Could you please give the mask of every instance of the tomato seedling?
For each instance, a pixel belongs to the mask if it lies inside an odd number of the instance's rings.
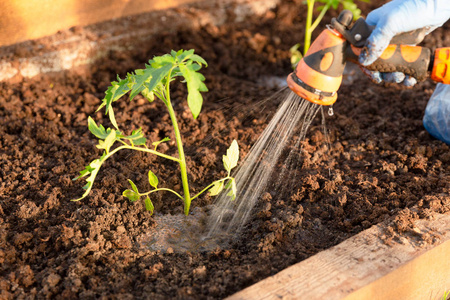
[[[96,148],[103,149],[103,153],[101,157],[91,162],[74,180],[87,176],[87,184],[83,187],[86,191],[80,198],[72,201],[78,201],[86,197],[90,192],[96,177],[103,163],[114,154],[121,150],[128,149],[150,153],[177,162],[180,168],[183,191],[183,196],[171,189],[158,187],[159,179],[150,169],[148,175],[149,184],[153,189],[147,192],[140,192],[137,188],[136,184],[129,180],[131,187],[123,192],[123,196],[134,202],[144,197],[146,209],[153,214],[154,207],[149,195],[158,191],[169,191],[184,201],[184,213],[188,215],[192,200],[209,190],[211,196],[217,195],[224,189],[229,189],[228,195],[234,200],[236,196],[236,181],[231,175],[231,171],[237,164],[239,157],[239,148],[237,142],[233,141],[223,158],[223,165],[227,172],[227,176],[212,183],[195,195],[191,197],[188,180],[186,162],[181,136],[176,116],[171,102],[170,91],[170,83],[178,77],[183,78],[188,90],[187,102],[194,118],[197,118],[202,108],[203,100],[201,93],[208,91],[204,83],[205,78],[199,71],[203,65],[207,66],[206,61],[192,50],[178,50],[162,56],[156,56],[146,64],[145,69],[139,69],[127,74],[126,78],[113,82],[106,92],[105,96],[98,110],[104,108],[114,128],[105,129],[102,125],[98,125],[90,116],[88,120],[88,129],[100,140]],[[158,151],[157,148],[160,143],[167,142],[169,137],[152,143],[153,149],[147,148],[147,141],[141,129],[135,130],[129,135],[122,134],[115,118],[112,104],[128,93],[130,93],[129,98],[131,102],[139,93],[150,102],[154,101],[155,97],[159,98],[167,107],[174,131],[178,153],[178,157],[167,155]]]

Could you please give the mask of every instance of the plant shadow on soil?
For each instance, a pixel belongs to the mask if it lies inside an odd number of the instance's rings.
[[[100,154],[95,148],[96,139],[87,131],[87,117],[92,116],[98,123],[109,124],[103,112],[95,112],[111,79],[143,65],[152,56],[166,53],[173,49],[194,49],[208,61],[209,67],[204,72],[210,92],[205,95],[204,108],[198,119],[193,120],[185,102],[186,90],[180,85],[173,88],[173,97],[184,139],[191,186],[196,191],[223,174],[221,158],[233,139],[239,140],[242,155],[246,154],[262,132],[279,104],[276,100],[259,103],[278,90],[256,84],[262,76],[284,76],[290,72],[288,48],[301,40],[303,6],[293,1],[284,1],[262,18],[250,17],[242,23],[206,27],[194,32],[184,30],[155,37],[154,42],[127,53],[113,51],[88,71],[77,70],[14,82],[0,82],[0,288],[2,298],[9,299],[25,296],[72,298],[94,298],[109,294],[117,298],[188,299],[225,297],[337,243],[381,221],[393,221],[382,238],[388,243],[395,242],[395,237],[410,230],[412,219],[428,217],[435,212],[445,213],[449,211],[450,153],[448,146],[430,137],[422,126],[421,119],[427,102],[435,86],[429,80],[412,89],[375,86],[364,78],[356,78],[352,85],[343,85],[339,92],[340,98],[334,107],[335,115],[327,119],[331,148],[326,147],[319,117],[312,125],[305,141],[298,167],[288,172],[295,179],[292,188],[281,193],[265,192],[241,235],[225,248],[217,247],[210,251],[180,253],[170,250],[163,253],[140,247],[137,238],[156,229],[159,225],[144,209],[143,203],[130,203],[121,196],[129,177],[143,190],[148,189],[146,175],[149,168],[160,176],[160,185],[181,188],[177,165],[149,155],[124,151],[106,163],[100,172],[90,197],[80,202],[68,202],[81,194],[83,182],[70,180],[90,161]],[[126,100],[115,102],[117,120],[126,132],[141,127],[151,142],[172,135],[168,115],[159,101],[149,104],[141,98],[132,104]],[[163,215],[176,215],[182,213],[182,202],[165,194],[159,194],[154,200],[156,212]],[[427,38],[424,45],[450,45],[450,37],[443,32],[449,29],[448,24]],[[194,209],[207,207],[215,200],[205,195],[192,204]],[[171,143],[159,147],[168,154],[175,154],[176,146]],[[376,1],[369,6],[365,4],[366,11],[378,6]]]

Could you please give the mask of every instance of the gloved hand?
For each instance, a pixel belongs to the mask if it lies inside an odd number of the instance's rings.
[[[427,34],[436,28],[443,25],[450,17],[450,0],[394,0],[371,12],[367,17],[366,22],[372,26],[376,27],[368,39],[364,48],[359,57],[359,62],[364,66],[372,64],[383,52],[389,44],[391,39],[396,35],[401,33],[423,28],[427,28]],[[414,78],[407,76],[400,72],[388,73],[372,72],[365,69],[365,73],[371,77],[374,82],[379,83],[383,81],[399,83],[401,82],[408,86],[412,86],[417,82]]]

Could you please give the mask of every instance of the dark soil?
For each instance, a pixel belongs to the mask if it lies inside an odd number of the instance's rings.
[[[140,66],[150,58],[179,48],[194,49],[208,61],[209,67],[204,72],[210,92],[205,95],[204,108],[198,119],[193,121],[185,100],[186,92],[182,85],[173,86],[173,96],[188,157],[191,187],[196,192],[220,175],[222,156],[233,139],[238,139],[243,156],[255,142],[279,104],[275,99],[261,105],[260,101],[275,93],[277,89],[258,84],[260,77],[274,75],[286,76],[290,72],[288,48],[301,40],[305,7],[300,1],[285,1],[262,18],[250,18],[240,24],[227,24],[219,27],[207,26],[196,32],[162,33],[139,50],[126,53],[111,52],[108,58],[97,62],[90,70],[68,72],[0,84],[0,298],[105,298],[191,299],[222,298],[236,292],[382,221],[390,221],[387,238],[412,230],[412,220],[448,212],[450,208],[450,147],[431,137],[424,129],[421,121],[426,104],[434,89],[434,83],[427,81],[412,89],[376,86],[360,75],[351,85],[343,85],[339,92],[340,97],[334,107],[335,115],[327,118],[331,149],[327,151],[319,116],[303,144],[302,163],[295,173],[297,184],[283,194],[264,194],[242,235],[231,247],[200,253],[163,253],[141,249],[136,240],[139,235],[150,232],[157,225],[141,203],[131,203],[120,195],[128,187],[127,178],[132,179],[143,190],[149,189],[146,174],[149,168],[159,175],[161,185],[181,189],[177,165],[142,153],[120,152],[102,168],[89,198],[79,202],[68,201],[81,196],[84,182],[70,180],[101,152],[95,148],[96,140],[87,129],[88,116],[107,126],[109,122],[102,112],[95,113],[110,81]],[[169,117],[161,103],[138,100],[132,103],[123,99],[115,105],[117,119],[127,133],[141,126],[151,142],[172,135]],[[182,203],[168,194],[160,194],[153,199],[159,214],[182,214]],[[428,37],[425,44],[431,47],[450,45],[449,25]],[[214,200],[206,195],[193,203],[193,207],[205,207]],[[160,147],[167,153],[177,153],[172,142]],[[370,5],[364,4],[363,11],[367,12],[381,4],[380,0]]]

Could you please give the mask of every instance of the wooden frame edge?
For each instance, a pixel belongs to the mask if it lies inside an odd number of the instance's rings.
[[[229,300],[248,299],[343,299],[347,300],[382,299],[439,299],[446,290],[450,290],[450,215],[437,215],[431,220],[417,220],[413,231],[408,234],[408,239],[401,236],[389,245],[383,242],[381,238],[384,234],[385,225],[381,224],[372,227],[343,242],[308,259],[290,267],[227,298]],[[425,236],[434,241],[430,244],[422,241]]]

